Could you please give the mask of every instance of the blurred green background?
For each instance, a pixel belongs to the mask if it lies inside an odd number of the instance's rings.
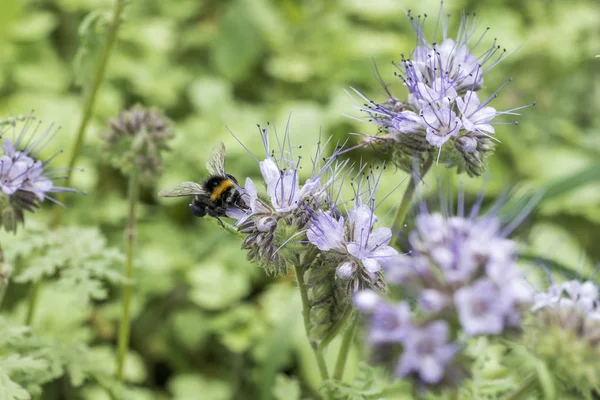
[[[157,199],[156,192],[165,187],[185,180],[201,180],[206,174],[204,162],[217,141],[224,141],[228,149],[228,170],[240,180],[259,175],[258,165],[227,130],[231,131],[260,158],[263,146],[255,124],[276,123],[281,133],[291,112],[292,141],[310,155],[320,133],[343,142],[351,133],[375,133],[374,127],[343,115],[360,116],[346,90],[355,86],[376,101],[383,101],[373,73],[375,63],[384,79],[401,98],[404,90],[390,63],[415,48],[415,35],[400,6],[431,15],[431,29],[440,4],[436,1],[358,0],[150,0],[129,2],[77,165],[86,170],[73,175],[72,185],[89,194],[68,196],[64,223],[99,227],[111,246],[122,248],[126,210],[126,178],[106,164],[98,134],[106,129],[108,120],[135,103],[158,107],[173,120],[176,134],[163,177],[143,190],[140,210],[132,349],[128,377],[139,389],[139,398],[208,399],[297,399],[314,397],[316,372],[301,324],[300,302],[291,277],[269,278],[258,267],[245,261],[239,240],[209,220],[192,218],[186,199]],[[486,199],[490,201],[516,186],[525,191],[545,187],[561,180],[568,188],[542,201],[522,233],[531,254],[553,260],[579,273],[588,273],[600,256],[600,167],[600,59],[593,57],[600,52],[600,4],[595,0],[503,0],[469,1],[446,1],[444,10],[452,14],[450,32],[454,32],[462,9],[478,12],[482,30],[490,25],[487,42],[497,38],[501,46],[516,52],[485,75],[484,99],[508,78],[514,79],[491,105],[500,111],[536,101],[537,106],[524,110],[517,126],[498,126],[497,136],[502,142],[490,160]],[[0,108],[4,117],[34,111],[38,118],[63,127],[46,152],[64,148],[67,152],[52,163],[55,168],[66,165],[81,115],[81,85],[90,83],[90,56],[99,44],[102,25],[114,2],[105,0],[1,0],[0,7]],[[113,288],[111,300],[100,303],[78,320],[90,333],[87,341],[99,346],[114,343],[118,316],[118,288]],[[56,294],[49,289],[42,294],[40,315],[72,313],[56,303]],[[379,192],[387,195],[406,175],[389,167]],[[89,381],[81,395],[86,399],[107,399],[100,387]],[[463,182],[469,195],[477,194],[485,179],[451,178]],[[379,154],[366,148],[350,156],[378,163]],[[62,382],[48,388],[48,398],[66,398]],[[435,194],[437,175],[452,177],[440,165],[427,181]],[[384,215],[400,197],[402,188],[383,203],[380,215]],[[48,204],[28,220],[48,220],[52,207]],[[346,379],[351,379],[358,367],[353,357]],[[576,179],[587,169],[588,177],[582,185]],[[350,143],[358,143],[360,137],[350,136]],[[335,355],[335,342],[327,356]]]

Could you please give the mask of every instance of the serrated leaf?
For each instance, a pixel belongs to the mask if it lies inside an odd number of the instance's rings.
[[[0,371],[0,400],[30,400],[31,397],[24,388],[19,385],[10,379],[8,375],[2,371]]]
[[[106,240],[96,228],[67,227],[58,229],[49,234],[47,228],[30,224],[25,229],[3,241],[7,249],[6,254],[7,260],[17,266],[17,270],[14,280],[21,283],[38,282],[45,278],[52,278],[59,272],[58,285],[68,291],[72,291],[78,294],[78,298],[81,305],[86,305],[92,300],[103,300],[106,296],[106,282],[117,285],[124,284],[126,280],[120,271],[124,258],[121,252],[116,249],[107,247]]]

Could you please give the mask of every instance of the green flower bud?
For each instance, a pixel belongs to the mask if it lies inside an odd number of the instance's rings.
[[[116,120],[110,121],[110,131],[105,132],[100,135],[105,141],[111,164],[127,175],[134,170],[138,172],[143,182],[149,182],[161,174],[163,169],[162,160],[162,152],[171,150],[168,143],[174,136],[169,119],[154,109],[145,109],[136,104],[132,109],[122,112]]]

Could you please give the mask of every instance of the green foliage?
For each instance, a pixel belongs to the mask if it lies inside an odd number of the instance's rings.
[[[117,249],[108,247],[105,239],[97,229],[91,228],[70,227],[60,228],[51,232],[43,225],[30,224],[14,236],[9,236],[2,242],[6,249],[6,258],[16,266],[14,277],[15,282],[22,283],[33,283],[58,275],[57,285],[64,290],[75,292],[80,302],[85,305],[92,300],[102,300],[106,298],[108,293],[104,283],[121,284],[125,282],[124,278],[118,270],[124,259],[122,253]]]
[[[0,232],[0,244],[14,271],[2,305],[0,325],[0,400],[35,398],[43,390],[45,399],[197,399],[200,392],[213,399],[304,399],[317,397],[316,368],[302,329],[300,301],[291,275],[269,277],[245,260],[239,240],[208,220],[191,218],[187,199],[157,199],[157,190],[182,181],[203,179],[209,150],[220,139],[228,146],[228,171],[239,179],[259,176],[258,165],[227,131],[226,126],[258,157],[263,146],[254,124],[270,121],[282,129],[291,112],[292,142],[308,160],[320,135],[333,136],[331,146],[348,139],[351,146],[361,138],[348,132],[373,134],[373,127],[343,115],[359,116],[344,90],[354,86],[379,101],[381,88],[372,76],[373,60],[392,91],[405,90],[392,73],[391,59],[397,61],[415,45],[413,32],[397,1],[214,0],[130,1],[102,83],[82,151],[72,174],[71,185],[90,194],[65,198],[64,227],[50,232],[43,224],[53,206],[45,203],[39,212],[25,214],[25,227],[14,236]],[[510,76],[513,80],[493,102],[499,111],[536,100],[538,106],[523,113],[518,127],[496,126],[500,142],[489,160],[491,177],[486,188],[486,203],[505,193],[507,187],[522,185],[530,197],[545,188],[545,197],[518,233],[526,251],[534,285],[544,275],[536,260],[556,271],[592,277],[592,263],[600,259],[600,186],[597,169],[600,96],[597,87],[600,14],[595,0],[568,2],[535,0],[524,2],[458,0],[444,3],[455,17],[465,6],[492,28],[487,41],[495,37],[510,51],[524,46],[496,67],[481,92],[488,96]],[[106,34],[113,0],[4,0],[0,2],[0,107],[17,114],[34,110],[39,117],[63,127],[44,152],[48,156],[61,147],[70,151],[81,115],[82,93],[91,83],[91,73]],[[138,102],[163,109],[176,130],[171,153],[165,157],[165,173],[140,194],[135,282],[125,282],[120,272],[126,210],[126,178],[108,165],[97,134],[105,130],[107,119]],[[476,371],[464,398],[493,398],[518,385],[521,371],[507,366],[502,345],[476,343]],[[119,313],[119,287],[125,283],[134,285],[132,345],[126,368],[127,388],[115,384],[113,352]],[[391,387],[378,373],[363,365],[357,376],[331,386],[338,399],[411,398],[408,386]],[[547,368],[523,356],[526,372],[535,371],[541,399],[557,396]],[[37,310],[32,327],[22,327],[30,285],[41,281]],[[380,194],[390,193],[407,175],[389,167],[380,183]],[[418,13],[434,14],[440,2],[404,1],[401,5]],[[380,162],[380,152],[368,148],[348,154],[355,161]],[[481,189],[481,180],[462,177],[468,201]],[[403,186],[381,204],[381,217],[397,203]],[[436,194],[436,168],[423,187]],[[525,203],[511,203],[507,215],[514,216]],[[56,167],[66,166],[65,156],[52,161]]]
[[[410,385],[408,382],[399,382],[391,384],[383,379],[381,372],[363,362],[359,366],[358,372],[354,380],[349,384],[338,382],[331,382],[326,385],[331,392],[335,400],[367,400],[384,398],[397,399],[409,398],[404,396],[411,396],[406,392]]]

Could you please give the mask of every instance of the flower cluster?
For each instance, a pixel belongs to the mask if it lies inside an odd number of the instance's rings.
[[[52,125],[36,138],[37,131],[40,125],[33,126],[33,122],[30,120],[25,122],[21,132],[12,140],[4,132],[0,132],[2,139],[2,155],[0,159],[0,187],[1,191],[0,198],[0,224],[8,231],[16,231],[17,225],[24,223],[24,211],[32,211],[36,208],[46,199],[56,202],[49,194],[65,191],[75,192],[75,190],[55,185],[54,180],[66,178],[64,174],[67,169],[57,169],[53,170],[49,168],[49,163],[59,152],[45,161],[38,159],[38,155],[51,140],[56,132]]]
[[[110,121],[110,130],[101,134],[107,145],[107,152],[110,156],[110,162],[116,167],[128,174],[134,170],[138,172],[143,181],[148,182],[162,173],[162,152],[170,150],[168,143],[174,136],[169,119],[154,109],[145,109],[139,106],[135,106],[129,110],[123,111],[116,120]]]
[[[299,171],[302,158],[293,156],[288,129],[282,139],[277,138],[278,149],[271,148],[270,137],[270,124],[265,128],[260,130],[265,150],[265,159],[258,162],[268,197],[268,202],[259,198],[257,188],[253,180],[247,177],[243,190],[241,187],[242,198],[248,207],[244,209],[230,207],[227,211],[227,216],[236,219],[239,231],[247,235],[242,246],[248,250],[249,259],[260,262],[266,267],[268,272],[285,273],[287,265],[299,262],[293,254],[298,254],[300,249],[296,247],[305,235],[309,217],[306,212],[306,206],[319,208],[326,204],[328,196],[327,192],[335,180],[335,176],[330,176],[325,183],[321,179],[331,174],[333,170],[342,169],[346,163],[337,163],[337,151],[321,166],[317,165],[323,157],[319,143],[311,176],[301,185]]]
[[[353,205],[346,211],[346,217],[335,205],[327,210],[311,210],[310,224],[307,233],[308,241],[322,251],[331,264],[336,265],[336,273],[338,278],[348,282],[347,289],[349,294],[371,287],[382,290],[386,287],[383,278],[383,270],[385,266],[393,264],[399,256],[398,252],[389,245],[392,238],[392,231],[386,227],[376,227],[378,219],[375,213],[375,192],[378,180],[371,170],[365,179],[357,181]],[[368,186],[371,182],[375,182],[363,191],[363,186]]]
[[[591,394],[596,391],[600,384],[600,367],[597,362],[600,355],[600,302],[598,286],[590,281],[584,282],[574,280],[552,285],[545,291],[535,294],[530,319],[526,325],[525,343],[529,353],[546,364],[555,376],[552,381],[558,386],[562,385],[567,391],[576,390],[588,398],[592,398]]]
[[[294,157],[287,128],[283,138],[277,138],[277,148],[272,149],[270,139],[270,126],[260,130],[265,150],[265,159],[257,159],[266,189],[267,199],[260,199],[256,184],[250,178],[246,179],[244,188],[239,188],[245,207],[230,207],[227,211],[228,216],[237,220],[236,225],[241,233],[246,235],[242,247],[248,250],[248,258],[264,266],[268,273],[285,274],[290,267],[294,267],[297,277],[306,286],[311,319],[310,338],[318,342],[340,322],[347,311],[350,297],[356,291],[368,288],[384,290],[383,270],[387,264],[393,264],[398,252],[389,246],[392,236],[391,229],[378,226],[378,219],[375,213],[375,195],[382,169],[377,175],[372,169],[362,168],[352,183],[355,193],[350,205],[343,201],[341,184],[351,173],[346,161],[341,161],[342,148],[338,145],[330,157],[323,157],[320,141],[312,161],[312,171],[309,178],[302,182],[299,177],[302,157]]]
[[[418,301],[414,311],[404,302],[397,305],[388,304],[377,295],[368,291],[359,293],[355,300],[358,307],[370,317],[369,341],[376,353],[389,352],[390,343],[403,349],[395,372],[400,376],[412,376],[422,383],[431,384],[448,383],[447,368],[459,346],[451,341],[478,335],[499,335],[508,329],[519,327],[522,310],[531,299],[532,291],[516,265],[516,244],[503,236],[498,218],[491,216],[450,216],[422,211],[417,217],[415,230],[410,234],[411,254],[394,258],[394,262],[385,266],[386,277],[389,283],[400,286],[403,294],[416,297]]]
[[[410,173],[416,160],[422,163],[435,161],[458,167],[459,172],[465,170],[471,176],[480,176],[485,168],[485,158],[494,150],[495,132],[493,125],[503,123],[494,121],[498,115],[513,114],[522,107],[507,111],[498,111],[489,105],[502,87],[485,100],[476,93],[483,85],[484,74],[491,69],[505,57],[506,51],[494,42],[487,49],[474,54],[484,35],[476,37],[477,24],[471,16],[463,14],[456,39],[448,38],[446,18],[441,8],[436,26],[443,26],[441,39],[429,43],[424,32],[426,17],[415,17],[408,13],[409,18],[416,32],[418,45],[407,59],[403,55],[400,63],[394,63],[398,70],[396,75],[401,78],[409,93],[406,101],[399,100],[383,85],[388,99],[382,103],[376,103],[357,91],[356,92],[366,103],[359,109],[368,114],[370,121],[378,125],[383,136],[368,140],[387,143],[392,147],[396,164]]]

